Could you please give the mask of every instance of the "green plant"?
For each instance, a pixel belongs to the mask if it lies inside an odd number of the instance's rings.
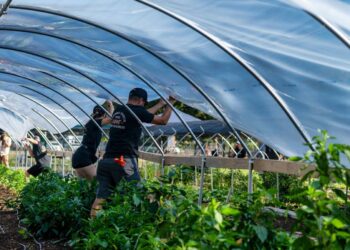
[[[279,198],[282,203],[282,206],[286,206],[288,207],[292,206],[297,208],[301,202],[302,197],[297,195],[305,191],[307,186],[305,182],[301,182],[298,177],[286,174],[278,174],[279,181]],[[262,184],[265,189],[277,189],[277,174],[275,173],[265,172],[261,174]]]
[[[249,249],[260,249],[283,248],[290,246],[290,239],[288,234],[275,230],[272,224],[272,213],[263,209],[266,199],[260,199],[261,193],[257,194],[252,203],[247,204],[247,195],[235,196],[235,206],[223,205],[214,200],[201,207],[197,205],[197,192],[171,184],[171,180],[162,178],[162,183],[158,181],[146,182],[139,186],[124,183],[118,186],[116,193],[105,206],[104,210],[98,213],[97,218],[89,221],[81,235],[77,235],[71,243],[76,249],[230,249],[234,248]]]
[[[55,173],[49,172],[41,174],[38,178],[32,180],[22,191],[20,195],[20,213],[21,221],[35,236],[40,237],[53,238],[51,237],[68,238],[73,234],[77,232],[83,228],[84,220],[89,217],[89,211],[95,195],[95,184],[84,180],[80,180],[73,178],[63,178]]]
[[[3,185],[13,191],[17,193],[21,191],[24,187],[26,184],[25,178],[25,174],[23,170],[14,170],[10,168],[5,167],[1,165],[0,166],[0,184]]]
[[[311,179],[307,190],[299,195],[303,197],[301,200],[302,206],[297,211],[297,218],[298,222],[294,231],[301,231],[302,236],[294,241],[293,246],[299,249],[350,249],[350,216],[348,202],[348,187],[350,184],[350,174],[348,169],[342,163],[341,156],[346,156],[350,162],[350,146],[330,143],[329,142],[330,137],[326,131],[321,131],[321,135],[313,138],[313,145],[316,151],[309,151],[305,156],[303,160],[310,164],[315,163],[315,170],[310,171],[303,179],[309,178],[313,175],[318,174],[316,178]],[[332,188],[334,182],[343,184],[346,188],[345,192],[337,188]],[[341,204],[331,197],[337,197],[344,202]],[[300,160],[297,157],[293,160]]]

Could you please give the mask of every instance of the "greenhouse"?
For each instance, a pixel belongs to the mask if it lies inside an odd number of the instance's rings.
[[[74,0],[0,0],[0,127],[2,131],[0,157],[0,246],[8,249],[350,249],[350,207],[349,203],[350,159],[350,0],[129,0]],[[84,174],[79,162],[89,159]],[[117,170],[107,169],[109,158]],[[93,130],[94,136],[87,136]]]

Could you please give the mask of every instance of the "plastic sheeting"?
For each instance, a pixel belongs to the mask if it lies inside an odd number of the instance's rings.
[[[144,4],[129,0],[114,1],[110,0],[91,1],[13,0],[7,15],[0,18],[0,27],[9,29],[0,31],[0,60],[5,60],[0,65],[8,70],[29,74],[37,79],[39,71],[50,72],[85,89],[93,96],[101,98],[112,98],[110,94],[96,86],[95,81],[101,84],[125,101],[128,90],[135,86],[145,87],[155,97],[151,90],[135,73],[142,77],[165,95],[171,94],[185,103],[221,119],[213,108],[192,85],[197,85],[213,100],[232,126],[246,132],[287,155],[301,155],[307,148],[302,145],[305,141],[300,131],[308,138],[317,134],[317,128],[326,129],[342,143],[349,143],[350,117],[346,113],[350,107],[350,66],[350,50],[338,38],[303,9],[322,17],[349,37],[349,2],[336,0],[308,1],[273,1],[191,0],[151,1],[212,37],[220,46],[185,24]],[[89,23],[70,18],[64,14],[71,15],[93,22]],[[32,52],[54,60],[54,62],[25,52]],[[32,5],[46,10],[30,9]],[[78,73],[68,67],[72,67],[84,74]],[[231,52],[234,56],[228,54],[223,48]],[[49,37],[44,34],[51,34],[56,37]],[[276,103],[277,98],[282,104]],[[124,68],[130,68],[134,73]]]
[[[233,132],[222,122],[215,120],[208,120],[206,121],[192,121],[188,122],[188,125],[197,136],[211,136],[216,134],[227,135]],[[177,122],[173,123],[170,123],[164,126],[159,125],[150,127],[149,129],[153,136],[157,137],[161,135],[166,136],[174,136],[172,135],[183,136],[189,133],[188,131],[182,123]]]
[[[27,133],[27,131],[33,128],[33,123],[28,119],[19,114],[18,113],[8,109],[8,108],[4,107],[1,101],[3,98],[2,94],[3,94],[1,90],[0,99],[0,118],[2,122],[1,124],[1,128],[9,133],[14,139],[19,140],[25,137]]]

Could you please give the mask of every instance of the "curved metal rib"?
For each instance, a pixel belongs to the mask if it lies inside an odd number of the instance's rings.
[[[62,138],[67,144],[71,150],[72,152],[73,150],[73,149],[69,142],[66,139],[53,123],[46,117],[44,116],[39,112],[32,108],[32,110],[46,121],[51,125],[49,126],[52,126]],[[19,94],[18,94],[18,95],[22,96]]]
[[[179,69],[161,56],[159,55],[142,44],[125,35],[92,22],[75,16],[65,14],[65,13],[50,10],[42,8],[33,7],[18,5],[16,6],[11,6],[11,8],[18,9],[34,11],[60,16],[81,22],[95,27],[110,33],[116,36],[133,44],[147,52],[162,62],[177,73],[199,92],[210,104],[217,112],[223,120],[236,136],[237,138],[246,149],[249,155],[251,156],[251,152],[239,135],[229,122],[227,118],[220,110],[218,106],[199,86],[184,73]]]
[[[11,4],[12,0],[7,0],[4,4],[0,5],[0,17],[4,14],[5,14],[10,5],[10,2]]]
[[[135,0],[138,2],[148,6],[166,15],[183,24],[201,35],[206,38],[222,50],[237,62],[251,75],[258,81],[273,98],[281,108],[308,145],[310,146],[312,150],[315,150],[311,142],[310,137],[303,127],[302,125],[295,115],[289,108],[288,106],[268,81],[264,78],[252,67],[237,53],[230,49],[228,45],[225,44],[212,34],[201,28],[192,24],[187,20],[185,18],[157,5],[144,0]]]
[[[81,142],[77,137],[76,135],[66,123],[54,112],[48,108],[44,105],[32,98],[22,94],[18,93],[16,94],[20,95],[25,98],[35,103],[43,108],[53,115],[54,117],[60,121],[75,138],[80,144]],[[21,87],[34,91],[34,90],[26,86],[21,86]]]
[[[4,27],[0,27],[0,30],[4,30],[22,32],[26,32],[34,34],[38,34],[44,36],[46,36],[65,41],[87,49],[96,53],[111,61],[129,72],[135,76],[149,87],[162,99],[168,104],[177,116],[181,122],[186,128],[194,139],[196,143],[200,148],[203,156],[205,156],[205,151],[203,147],[194,133],[187,123],[181,116],[171,103],[160,93],[154,85],[140,74],[134,70],[129,66],[121,61],[117,60],[110,56],[106,53],[102,52],[84,44],[75,41],[67,38],[56,35],[35,30],[26,28],[24,29],[20,28]],[[52,77],[57,78],[51,74],[42,72]],[[92,100],[92,98],[87,95],[86,96]],[[76,86],[71,86],[74,87]]]
[[[318,22],[323,26],[331,33],[348,48],[350,49],[350,42],[349,37],[336,27],[332,24],[326,19],[322,17],[303,8],[302,9],[302,10]]]
[[[90,119],[92,119],[95,125],[96,125],[106,138],[109,138],[107,134],[105,133],[103,129],[88,113],[77,104],[69,98],[58,91],[36,80],[17,74],[4,71],[0,70],[0,73],[5,74],[7,74],[13,76],[30,81],[48,89],[59,95],[69,101],[75,106]],[[76,117],[72,115],[77,122],[83,127],[85,126],[76,118]],[[47,74],[47,73],[39,71],[42,73]],[[96,103],[98,102],[94,102],[98,105],[100,106],[102,106]]]
[[[121,105],[125,107],[128,111],[138,122],[152,139],[154,142],[157,148],[164,158],[164,153],[160,146],[159,145],[154,139],[147,128],[146,127],[135,113],[125,104],[121,101],[119,97],[118,97],[109,90],[106,88],[101,84],[89,76],[77,69],[59,61],[46,56],[29,51],[11,47],[9,46],[0,46],[0,49],[14,51],[22,53],[27,54],[41,58],[42,58],[60,65],[80,75],[94,83],[98,86],[116,99]]]

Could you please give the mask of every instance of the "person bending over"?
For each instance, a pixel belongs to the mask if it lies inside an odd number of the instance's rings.
[[[35,159],[36,163],[36,164],[29,168],[26,172],[26,177],[30,177],[28,176],[31,175],[35,177],[42,173],[44,171],[49,169],[50,167],[51,159],[49,155],[47,155],[46,147],[45,146],[41,144],[39,136],[35,136],[34,139],[29,138],[25,138],[24,141],[26,142],[25,145],[29,152],[31,156]],[[32,147],[29,145],[32,144]]]
[[[96,197],[91,210],[91,216],[94,217],[97,211],[101,209],[101,203],[111,195],[114,189],[121,179],[128,181],[140,181],[140,177],[138,169],[138,146],[142,132],[142,128],[140,124],[126,107],[122,106],[118,106],[114,112],[111,120],[110,136],[103,159],[99,162],[97,170],[97,180],[99,185]],[[166,104],[162,99],[154,106],[148,110],[144,107],[147,103],[147,92],[141,88],[135,88],[130,91],[127,105],[140,120],[145,123],[149,123],[161,125],[166,125],[171,115],[171,108],[166,106],[162,115],[155,115],[156,112]],[[175,98],[169,97],[171,103],[175,102]]]
[[[96,175],[96,162],[97,160],[96,153],[102,137],[102,132],[94,122],[91,118],[85,125],[85,131],[81,145],[75,152],[72,157],[72,166],[75,170],[77,175],[82,178],[87,178],[85,179],[92,180]],[[100,106],[94,106],[92,117],[95,121],[101,127],[110,121],[105,112]],[[107,107],[107,111],[112,115],[114,108],[112,101],[107,100],[105,103]]]

